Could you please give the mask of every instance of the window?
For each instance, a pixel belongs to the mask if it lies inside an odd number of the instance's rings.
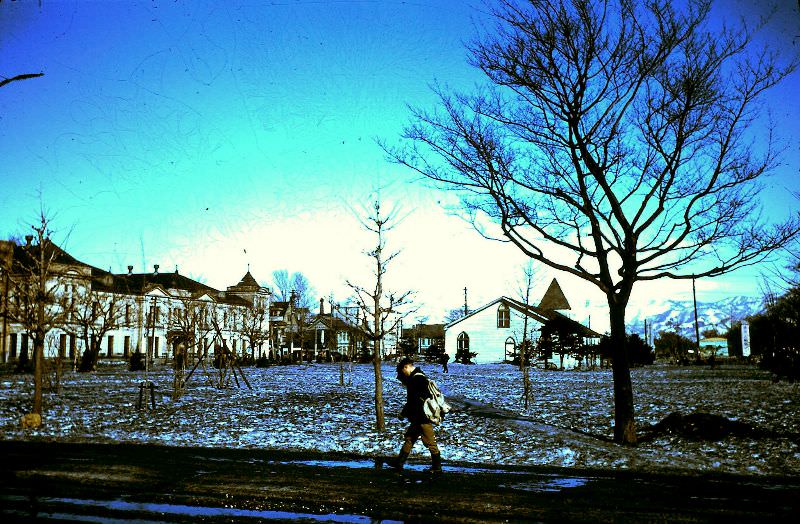
[[[156,358],[159,357],[159,336],[148,336],[147,341],[148,353],[150,353],[152,357]]]
[[[114,339],[113,335],[108,335],[107,340],[107,354],[108,358],[113,356],[114,343]]]
[[[497,313],[497,328],[509,328],[510,322],[510,314],[508,306],[502,303],[498,308]]]
[[[505,342],[505,355],[507,361],[512,361],[516,358],[517,354],[516,349],[516,345],[515,341],[513,337],[508,337]]]
[[[469,336],[464,331],[458,335],[457,340],[457,348],[460,352],[469,350]]]

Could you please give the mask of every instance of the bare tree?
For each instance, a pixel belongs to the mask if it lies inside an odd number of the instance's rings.
[[[176,349],[173,355],[174,378],[173,383],[173,399],[176,400],[180,397],[198,366],[202,365],[208,353],[208,335],[213,332],[213,326],[209,318],[209,311],[214,305],[187,295],[179,298],[182,307],[174,308],[168,320],[169,340]],[[190,364],[192,355],[196,358],[189,374],[184,378],[185,367]]]
[[[273,271],[273,286],[276,297],[276,300],[285,302],[289,300],[292,289],[291,282],[288,271],[285,269],[282,269]]]
[[[530,358],[532,351],[531,339],[529,337],[529,318],[526,313],[523,320],[523,327],[521,339],[517,353],[521,374],[522,372],[523,398],[524,409],[528,409],[529,401],[531,394],[530,371]],[[536,273],[536,269],[530,259],[522,268],[522,279],[519,283],[518,293],[519,297],[526,307],[530,305],[530,296]]]
[[[75,327],[84,343],[84,349],[77,371],[85,372],[94,371],[101,349],[101,343],[105,335],[110,331],[116,328],[123,319],[124,313],[124,305],[122,296],[112,292],[105,292],[93,289],[90,280],[77,287],[72,295],[70,305],[70,318],[69,327]],[[110,274],[108,278],[114,278]]]
[[[10,297],[7,314],[13,322],[20,323],[33,341],[34,393],[32,413],[41,424],[42,402],[44,345],[48,333],[53,329],[64,325],[68,308],[63,277],[63,269],[56,260],[61,251],[51,240],[50,220],[43,208],[39,214],[38,223],[31,226],[35,235],[26,236],[27,243],[21,247],[18,257],[14,260],[9,279]]]
[[[375,248],[365,254],[373,260],[374,284],[369,289],[348,280],[347,284],[354,293],[354,300],[363,315],[363,329],[367,337],[373,344],[372,356],[375,378],[375,399],[376,427],[378,431],[385,431],[385,426],[382,391],[383,392],[381,368],[382,357],[381,352],[382,341],[387,335],[395,331],[401,320],[416,311],[410,305],[413,292],[409,291],[395,293],[384,289],[384,281],[389,265],[399,252],[386,253],[386,234],[399,223],[398,212],[392,209],[384,215],[381,209],[380,200],[375,200],[371,210],[365,210],[364,215],[358,218],[364,228],[376,236]],[[358,325],[357,318],[354,324]]]
[[[760,179],[775,167],[778,151],[769,130],[757,131],[765,147],[752,147],[763,93],[796,69],[796,60],[783,64],[769,50],[751,52],[753,31],[747,27],[710,29],[710,0],[689,0],[683,9],[666,0],[639,2],[632,0],[541,0],[525,3],[501,0],[495,12],[498,31],[469,46],[472,64],[486,74],[487,86],[473,94],[451,93],[437,86],[441,111],[413,110],[413,123],[403,131],[404,144],[397,148],[385,147],[390,157],[442,186],[459,192],[467,215],[485,236],[510,241],[534,260],[592,283],[605,295],[609,308],[613,357],[615,441],[627,444],[636,442],[633,395],[625,339],[625,311],[635,283],[663,278],[682,279],[717,276],[762,261],[800,231],[797,214],[777,225],[766,224],[758,214]],[[497,234],[484,228],[496,224]]]
[[[228,346],[227,341],[224,335],[225,327],[225,317],[215,308],[211,309],[210,321],[215,334],[215,349],[214,364],[218,371],[217,376],[218,380],[215,385],[219,388],[223,388],[229,386],[232,377],[235,381],[238,388],[241,386],[239,381],[240,377],[245,384],[250,390],[252,388],[239,364],[236,352],[231,350]]]
[[[313,306],[316,299],[314,296],[314,289],[305,275],[300,272],[289,273],[286,269],[282,269],[273,271],[273,281],[274,289],[277,301],[289,301],[294,292],[295,306],[309,309]]]
[[[294,272],[292,275],[292,289],[295,294],[296,306],[310,311],[314,306],[316,302],[315,290],[305,275],[300,272]]]
[[[255,354],[256,349],[259,349],[259,358],[261,355],[260,349],[264,342],[269,340],[269,312],[267,304],[260,300],[254,300],[252,304],[243,310],[241,316],[239,323],[238,330],[251,348],[253,359],[257,358]]]

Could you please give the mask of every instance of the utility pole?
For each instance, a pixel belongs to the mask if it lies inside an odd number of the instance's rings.
[[[468,308],[467,297],[467,287],[464,287],[464,314],[465,316],[469,314]]]
[[[644,320],[644,341],[646,345],[648,342],[648,325],[646,317]]]
[[[693,302],[694,306],[694,321],[695,327],[696,345],[696,349],[697,353],[696,356],[696,360],[699,361],[700,359],[700,345],[699,330],[697,308],[697,306],[695,280],[696,277],[692,276],[692,281]]]

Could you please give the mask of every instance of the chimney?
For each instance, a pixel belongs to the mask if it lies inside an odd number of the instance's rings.
[[[33,235],[26,235],[25,237],[26,243],[26,247],[30,247],[33,239]]]
[[[157,275],[158,273],[159,268],[159,264],[155,264],[153,265],[154,269],[154,275]]]
[[[128,275],[132,275],[132,273],[134,266],[132,265],[128,265],[127,267],[128,271]]]
[[[324,298],[320,298],[319,314],[320,316],[324,315]]]
[[[175,268],[175,274],[178,275],[179,273],[178,269],[178,265],[176,263]]]

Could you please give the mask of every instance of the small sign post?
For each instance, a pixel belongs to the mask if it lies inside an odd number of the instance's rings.
[[[750,337],[749,323],[747,321],[743,321],[741,325],[742,352],[742,356],[746,358],[750,356],[751,352]]]

